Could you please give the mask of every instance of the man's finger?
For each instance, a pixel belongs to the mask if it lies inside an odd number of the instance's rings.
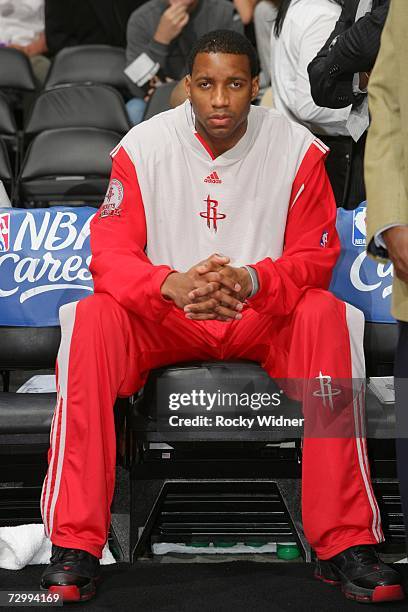
[[[188,294],[188,298],[194,301],[215,292],[219,290],[220,286],[219,282],[211,282],[193,290]]]
[[[213,256],[201,263],[196,266],[196,271],[201,274],[207,273],[211,271],[217,271],[223,266],[227,264],[230,258],[217,256]]]
[[[408,270],[407,266],[394,264],[394,270],[396,275],[398,279],[406,283],[408,283]]]
[[[186,313],[186,318],[190,320],[214,320],[218,319],[218,317],[216,313],[212,312],[208,313],[201,313],[197,314],[191,313]]]
[[[167,9],[168,13],[167,13],[169,18],[174,23],[178,23],[182,17],[184,17],[186,14],[188,18],[189,17],[188,13],[186,10],[185,6],[181,5],[174,5]]]
[[[219,272],[220,278],[220,282],[223,286],[227,288],[233,292],[239,292],[241,289],[241,285],[236,281],[235,274],[231,273],[232,274],[229,274],[225,271],[223,270]]]
[[[184,311],[187,313],[192,313],[194,314],[208,312],[213,312],[218,304],[218,300],[211,298],[202,302],[189,304],[184,307]]]
[[[213,313],[220,316],[238,320],[242,318],[242,314],[230,308],[219,305],[217,301],[213,299],[211,299],[203,302],[190,304],[185,306],[184,309],[187,318],[195,318],[195,315]]]
[[[221,305],[215,307],[215,311],[218,315],[231,318],[232,319],[238,320],[242,319],[242,315],[241,313],[227,307],[225,307]]]

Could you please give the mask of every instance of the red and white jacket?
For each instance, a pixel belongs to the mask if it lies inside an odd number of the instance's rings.
[[[250,265],[256,269],[260,285],[259,292],[248,301],[256,311],[273,315],[289,314],[305,290],[312,287],[327,288],[340,250],[339,240],[335,229],[336,207],[324,164],[328,149],[306,129],[272,110],[251,106],[246,133],[233,148],[216,158],[196,132],[192,106],[188,101],[175,109],[161,114],[133,128],[112,152],[113,164],[110,184],[103,205],[91,224],[92,273],[96,292],[107,292],[126,308],[147,318],[161,320],[172,305],[161,296],[160,287],[171,270],[184,271],[215,252],[229,256],[233,266]]]

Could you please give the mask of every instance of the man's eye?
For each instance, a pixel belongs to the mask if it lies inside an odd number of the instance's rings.
[[[242,87],[242,83],[238,81],[234,81],[236,82],[232,82],[232,84],[233,88],[237,89],[241,87]]]
[[[208,89],[208,88],[210,85],[210,83],[208,82],[201,82],[199,85],[199,87],[204,89]]]

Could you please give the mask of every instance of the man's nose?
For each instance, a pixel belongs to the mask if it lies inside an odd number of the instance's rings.
[[[223,87],[216,87],[214,90],[213,94],[212,103],[213,107],[220,108],[224,108],[229,106],[229,96],[227,90]]]

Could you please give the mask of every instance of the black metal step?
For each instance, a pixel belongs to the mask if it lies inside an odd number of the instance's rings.
[[[199,483],[187,482],[181,483],[171,482],[166,484],[156,507],[156,513],[151,525],[150,544],[161,542],[182,542],[189,543],[193,541],[208,542],[221,537],[227,541],[237,541],[244,542],[256,537],[265,542],[294,541],[303,549],[276,482],[214,482],[208,481]]]
[[[0,526],[15,526],[23,524],[42,522],[40,510],[40,506],[41,486],[0,486]]]
[[[386,542],[383,548],[388,552],[398,551],[403,551],[405,546],[405,528],[400,496],[398,482],[374,482],[373,486],[380,510],[383,530]]]

